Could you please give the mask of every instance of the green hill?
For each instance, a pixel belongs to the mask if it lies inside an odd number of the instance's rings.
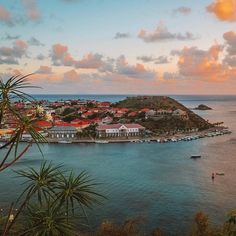
[[[171,98],[166,96],[137,96],[135,97],[129,97],[124,100],[119,102],[114,105],[115,107],[124,108],[128,108],[133,111],[138,111],[144,108],[148,108],[155,111],[162,110],[170,111],[174,112],[171,114],[152,116],[146,116],[146,119],[136,119],[137,122],[154,132],[167,131],[185,130],[192,129],[196,129],[202,130],[207,129],[214,126],[190,110],[182,104]],[[179,108],[181,113],[186,114],[186,117],[182,116],[174,115]]]

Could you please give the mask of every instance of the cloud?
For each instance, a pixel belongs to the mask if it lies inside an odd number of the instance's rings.
[[[118,39],[129,38],[130,36],[130,34],[128,33],[123,33],[117,32],[115,36],[114,35],[114,39]]]
[[[41,74],[52,74],[52,68],[47,66],[40,66],[40,68],[34,73]]]
[[[76,63],[76,67],[78,68],[93,69],[97,69],[103,66],[104,63],[102,59],[103,57],[102,55],[97,53],[95,54],[90,53],[86,55],[80,60]]]
[[[123,55],[115,59],[113,58],[105,57],[98,53],[89,53],[85,55],[79,60],[75,60],[70,54],[67,46],[59,44],[54,44],[52,48],[50,56],[54,65],[59,66],[69,66],[73,67],[77,69],[83,69],[96,70],[96,74],[103,74],[109,75],[105,77],[108,77],[112,75],[115,75],[128,78],[145,78],[152,79],[156,77],[156,72],[152,70],[148,69],[142,64],[138,63],[135,65],[130,65],[126,59]],[[76,70],[70,70],[70,77],[76,77]],[[90,73],[85,73],[88,74]]]
[[[236,56],[232,56],[226,55],[223,61],[223,63],[224,63],[230,66],[231,67],[236,67]]]
[[[2,37],[1,40],[8,40],[6,41],[11,40],[15,40],[20,38],[20,35],[11,35],[7,33],[4,34],[6,35]]]
[[[214,14],[219,20],[224,21],[233,22],[231,21],[236,21],[236,1],[234,0],[216,0],[208,6],[207,7],[207,11]]]
[[[62,66],[60,65],[67,66],[73,66],[75,63],[76,62],[68,51],[68,47],[64,45],[60,44],[54,44],[52,47],[51,58],[53,62],[53,65],[58,66]]]
[[[23,58],[21,57],[26,56],[28,46],[26,42],[22,40],[16,40],[13,45],[13,47],[0,47],[0,64],[19,64],[18,59]]]
[[[224,59],[223,60],[224,63],[231,67],[236,67],[236,32],[232,31],[228,31],[223,34],[223,38],[224,38],[226,42],[225,41],[226,50],[227,54],[226,54]]]
[[[68,71],[64,73],[64,79],[66,80],[70,80],[75,81],[80,79],[80,77],[78,73],[73,69],[73,70]]]
[[[230,31],[225,33],[224,32],[223,37],[226,41],[227,51],[229,55],[236,55],[236,33],[232,31]]]
[[[182,6],[182,7],[177,8],[173,10],[174,15],[175,14],[179,13],[180,14],[187,15],[191,13],[192,11],[193,10],[189,7]]]
[[[129,65],[124,55],[122,55],[116,59],[116,68],[115,70],[116,74],[117,74],[133,78],[150,79],[155,79],[156,77],[156,72],[146,69],[143,64],[138,63],[135,65]]]
[[[36,57],[37,60],[44,60],[45,58],[46,57],[42,54],[38,54]]]
[[[169,63],[169,60],[167,56],[160,56],[156,59],[155,64],[165,64]]]
[[[202,50],[195,47],[189,47],[191,48],[186,47],[179,51],[172,51],[172,55],[178,55],[178,61],[179,77],[189,78],[208,79],[213,79],[217,80],[220,79],[224,79],[228,76],[230,72],[228,67],[222,63],[219,59],[220,57],[220,53],[222,53],[223,49],[222,45],[213,45],[207,50]]]
[[[27,41],[29,45],[34,46],[44,46],[44,44],[39,41],[39,40],[34,37],[32,37]]]
[[[144,63],[152,62],[156,64],[164,64],[169,63],[168,57],[166,56],[152,57],[154,56],[141,56],[137,57],[137,60],[139,60],[143,62]]]
[[[1,22],[9,26],[12,26],[13,25],[12,16],[11,14],[7,9],[0,5],[0,22]]]
[[[185,34],[179,33],[173,33],[168,30],[162,23],[160,23],[153,32],[149,32],[143,29],[141,29],[138,35],[138,37],[147,43],[151,43],[164,41],[175,40],[182,40],[180,41],[187,40],[192,40],[196,39],[192,33],[188,32],[184,33]]]
[[[41,17],[40,14],[39,9],[38,11],[36,0],[22,0],[22,3],[24,7],[28,18],[33,21],[38,21],[40,18]]]
[[[218,60],[219,54],[222,50],[222,47],[218,45],[213,45],[209,50],[205,51],[206,50],[201,50],[195,47],[188,48],[184,48],[181,52],[181,54],[178,61],[178,65],[180,70],[180,74],[184,75],[185,76],[211,76],[215,74],[219,74],[217,73],[222,70],[222,66],[219,62]]]
[[[181,77],[179,73],[175,72],[174,73],[168,72],[164,72],[163,75],[163,79],[168,80],[180,79]]]

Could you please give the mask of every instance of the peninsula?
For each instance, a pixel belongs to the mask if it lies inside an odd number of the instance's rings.
[[[36,126],[39,131],[47,138],[48,142],[64,143],[85,142],[118,142],[140,140],[157,140],[161,141],[176,140],[192,137],[204,137],[214,133],[221,134],[229,132],[224,127],[210,123],[172,98],[165,96],[136,96],[134,97],[127,97],[126,99],[116,103],[96,101],[94,100],[64,100],[52,102],[48,101],[34,101],[30,102],[18,101],[14,102],[14,106],[19,112],[27,117],[37,118]],[[0,131],[1,140],[8,140],[14,131],[16,122],[12,117],[6,116]],[[22,141],[28,141],[32,139],[29,134],[25,133],[22,137]]]

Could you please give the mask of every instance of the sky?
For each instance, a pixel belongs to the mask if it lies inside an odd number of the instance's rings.
[[[39,89],[29,90],[30,93],[57,94],[192,94],[236,94],[236,0],[103,0],[0,0],[0,76],[4,80],[13,75],[20,75],[33,74],[29,77],[31,84],[42,87]]]

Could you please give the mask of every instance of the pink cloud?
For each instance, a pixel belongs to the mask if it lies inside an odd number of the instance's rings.
[[[51,57],[54,65],[58,66],[62,65],[67,66],[71,66],[75,64],[75,61],[71,55],[68,51],[68,47],[64,45],[60,44],[55,44],[52,46],[52,50]]]
[[[22,40],[16,40],[13,45],[12,47],[0,47],[0,64],[19,64],[18,59],[23,58],[21,57],[26,56],[27,52],[27,50],[28,46],[26,42]]]
[[[138,35],[138,37],[147,43],[151,43],[163,41],[172,40],[182,40],[180,41],[187,40],[194,40],[195,38],[193,34],[189,32],[185,32],[184,34],[180,33],[174,33],[170,32],[167,28],[163,23],[159,23],[159,24],[154,31],[152,31],[148,32],[147,30],[143,29],[141,29]]]
[[[12,25],[12,18],[11,14],[7,9],[0,5],[0,22],[7,23],[5,24]]]
[[[70,80],[75,81],[80,79],[80,77],[78,73],[74,70],[71,70],[64,73],[64,79],[66,80]]]
[[[29,19],[34,20],[32,21],[36,21],[40,19],[40,13],[37,7],[37,5],[36,0],[22,0],[22,3],[26,11],[26,13]]]
[[[41,74],[51,74],[52,72],[52,68],[48,66],[40,66],[40,68],[34,73]]]

